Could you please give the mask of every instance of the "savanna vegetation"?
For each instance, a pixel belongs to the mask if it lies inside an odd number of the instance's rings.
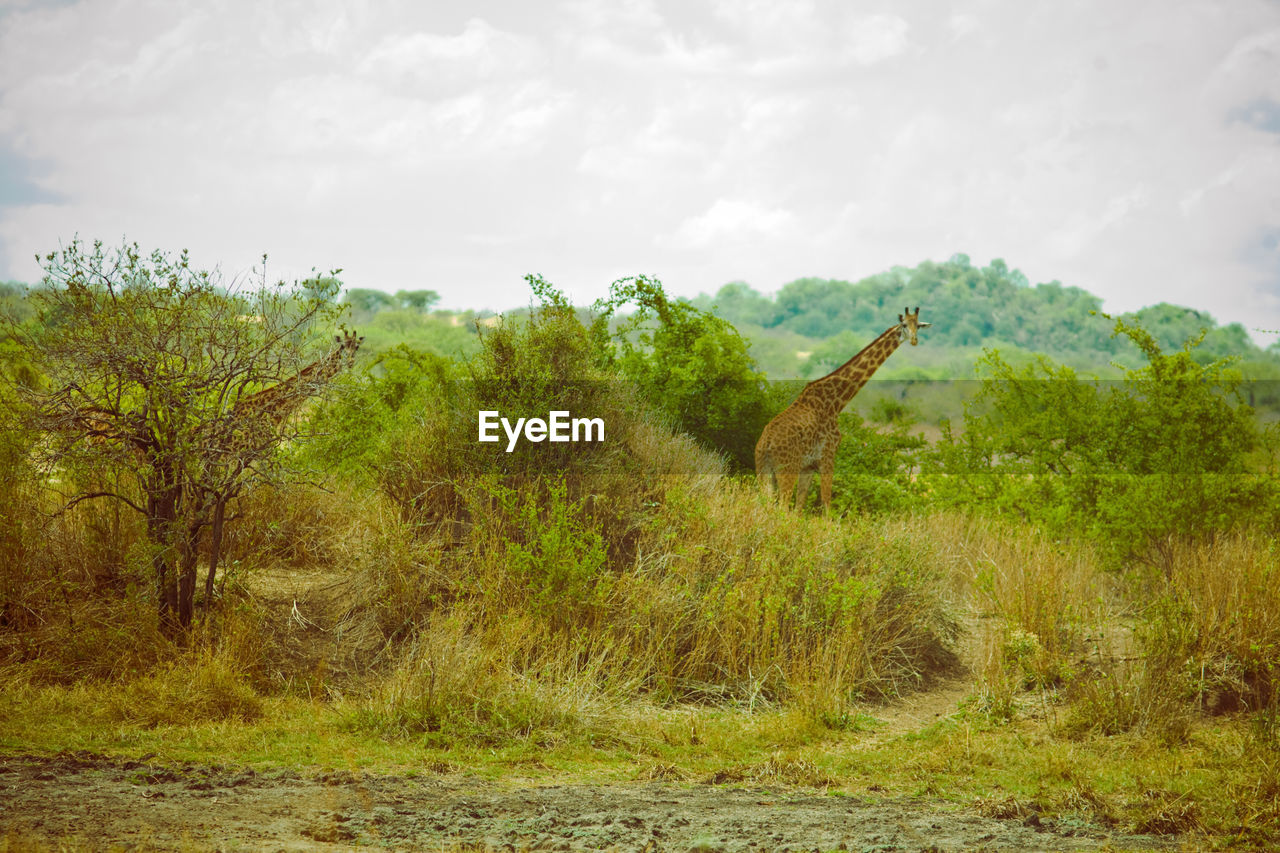
[[[652,278],[622,279],[590,312],[574,308],[543,278],[529,276],[533,308],[496,319],[431,311],[436,295],[352,290],[340,301],[337,273],[294,284],[231,287],[179,257],[74,244],[47,258],[41,284],[5,290],[0,393],[0,748],[11,751],[77,750],[257,764],[390,768],[429,766],[598,778],[701,779],[938,796],[998,816],[1050,815],[1226,846],[1280,844],[1280,585],[1278,439],[1246,385],[1276,363],[1236,327],[1187,326],[1188,312],[1163,306],[1112,320],[1078,288],[1029,284],[999,261],[979,270],[961,256],[857,283],[799,280],[771,299],[735,284],[704,300],[672,300]],[[904,304],[922,305],[935,326],[884,367],[900,380],[975,376],[962,407],[922,435],[918,405],[893,393],[845,415],[832,514],[784,511],[762,498],[749,469],[755,438],[798,388],[765,379],[820,375],[884,330]],[[607,440],[592,444],[476,442],[478,410],[533,419],[556,409],[603,419]],[[883,732],[877,714],[951,679],[965,679],[964,700],[926,727]],[[345,322],[365,337],[353,363],[335,339]],[[281,417],[251,417],[255,400],[287,400]]]

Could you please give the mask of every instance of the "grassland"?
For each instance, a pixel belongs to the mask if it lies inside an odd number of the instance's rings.
[[[1041,502],[1042,524],[923,499],[893,511],[821,515],[783,510],[606,372],[585,326],[552,309],[519,327],[494,327],[449,400],[405,394],[400,410],[379,409],[377,380],[315,419],[331,436],[325,450],[282,448],[315,470],[310,482],[259,479],[236,498],[221,555],[223,571],[188,631],[159,616],[146,522],[108,501],[86,500],[63,512],[59,491],[110,469],[34,471],[17,452],[4,457],[0,489],[0,775],[15,786],[3,817],[8,849],[142,844],[142,835],[112,836],[114,822],[146,822],[131,792],[206,809],[211,784],[286,800],[292,791],[323,813],[329,784],[341,789],[343,824],[355,808],[371,828],[383,794],[430,810],[421,779],[455,801],[519,789],[564,790],[557,810],[585,797],[668,798],[693,812],[738,796],[745,812],[782,799],[820,825],[823,807],[850,817],[850,803],[923,822],[862,845],[916,843],[920,826],[959,827],[971,818],[1045,836],[953,835],[946,846],[1024,847],[1036,836],[1052,847],[1274,848],[1280,839],[1280,555],[1265,512],[1244,523],[1224,523],[1210,506],[1205,530],[1149,533],[1150,548],[1125,552],[1053,525],[1056,504]],[[548,403],[605,418],[610,441],[588,448],[529,447],[509,454],[473,441],[476,410],[545,414]],[[417,824],[403,846],[483,847],[492,841],[465,817],[440,829]],[[388,836],[309,825],[284,829],[295,846],[387,843]],[[51,803],[96,802],[99,838],[73,839]],[[687,828],[673,844],[735,850],[758,840],[745,822],[723,843]],[[247,811],[235,843],[253,849],[269,842]],[[561,835],[519,843],[590,849],[592,843]],[[191,837],[196,846],[216,837],[216,826]],[[185,844],[172,832],[156,846]]]

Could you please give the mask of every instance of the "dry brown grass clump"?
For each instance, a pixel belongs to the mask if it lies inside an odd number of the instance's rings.
[[[487,511],[475,514],[465,542],[414,539],[412,527],[363,556],[367,605],[380,612],[389,639],[401,638],[402,660],[370,701],[368,722],[406,730],[431,731],[458,724],[523,734],[579,724],[603,731],[617,708],[629,702],[696,702],[755,709],[788,705],[836,721],[856,698],[905,692],[952,663],[957,626],[944,597],[932,543],[905,533],[790,514],[764,501],[752,487],[730,481],[667,480],[662,495],[624,527],[611,527],[609,506],[570,497],[568,486],[540,483],[519,489],[477,480]],[[625,548],[614,547],[609,535],[622,528],[630,540]]]
[[[954,599],[971,602],[968,618],[973,635],[968,663],[974,668],[978,686],[978,707],[997,718],[1009,719],[1017,710],[1020,695],[1026,690],[1055,690],[1072,681],[1080,673],[1102,661],[1112,661],[1123,638],[1104,628],[1118,619],[1118,584],[1105,573],[1088,547],[1056,541],[1030,529],[1003,521],[950,512],[911,517],[888,523],[932,543]]]
[[[1280,551],[1274,538],[1250,530],[1227,534],[1205,544],[1177,543],[1170,552],[1168,584],[1145,649],[1150,659],[1158,659],[1157,648],[1169,648],[1168,664],[1182,666],[1201,709],[1210,713],[1223,713],[1241,709],[1280,711]]]
[[[1255,711],[1256,738],[1261,749],[1274,749],[1278,742],[1276,721],[1280,710],[1280,595],[1275,541],[1254,531],[1241,531],[1206,542],[1173,542],[1168,550],[1168,574],[1146,593],[1130,654],[1073,685],[1074,708],[1067,725],[1071,731],[1095,730],[1110,734],[1135,729],[1170,744],[1187,740],[1198,716],[1244,711]]]

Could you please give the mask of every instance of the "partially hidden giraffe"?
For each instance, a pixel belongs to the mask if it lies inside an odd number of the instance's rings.
[[[337,346],[325,356],[301,369],[298,373],[260,391],[241,397],[232,407],[227,424],[244,442],[251,446],[260,438],[275,435],[278,430],[306,401],[344,369],[350,368],[354,364],[355,354],[364,338],[344,329],[343,335],[335,337]]]
[[[820,491],[824,512],[830,511],[835,456],[842,437],[838,427],[838,415],[874,373],[905,340],[917,346],[917,331],[932,324],[919,322],[919,306],[914,313],[905,308],[897,324],[889,328],[843,365],[825,376],[808,384],[793,403],[767,424],[755,448],[757,480],[767,495],[775,478],[778,491],[784,506],[790,506],[794,489],[796,507],[803,507],[815,471],[820,472]]]
[[[266,389],[243,396],[234,403],[229,413],[213,428],[224,450],[252,445],[264,434],[271,435],[312,396],[344,369],[353,366],[355,354],[364,338],[344,329],[344,335],[335,337],[337,346],[325,356],[301,369],[298,373]],[[79,430],[92,445],[115,441],[141,452],[147,445],[145,416],[135,412],[115,412],[96,405],[72,405],[68,389],[53,408],[52,421],[61,428]]]
[[[325,356],[301,369],[298,373],[258,392],[239,398],[233,406],[228,417],[221,421],[220,439],[221,449],[231,456],[235,475],[224,487],[207,492],[202,498],[212,501],[212,510],[209,561],[205,584],[206,601],[213,599],[215,574],[220,557],[221,538],[227,503],[239,493],[241,485],[236,479],[252,458],[279,440],[279,428],[309,399],[340,372],[353,366],[356,352],[365,338],[345,329],[341,336],[334,336],[337,346]]]

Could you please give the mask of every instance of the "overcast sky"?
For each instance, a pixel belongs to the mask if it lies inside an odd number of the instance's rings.
[[[189,2],[0,0],[0,279],[38,280],[35,256],[79,236],[191,252],[194,263],[240,276],[267,253],[273,279],[341,266],[348,286],[438,290],[446,307],[510,308],[530,301],[522,275],[539,272],[582,304],[600,296],[615,277],[654,274],[675,294],[692,295],[740,279],[767,293],[802,275],[850,279],[963,251],[981,265],[999,256],[1037,282],[1055,279],[1096,292],[1117,312],[1167,299],[1255,329],[1280,329],[1280,3],[1272,0],[1077,2],[1014,0],[894,3],[787,0],[569,0],[565,2]]]

